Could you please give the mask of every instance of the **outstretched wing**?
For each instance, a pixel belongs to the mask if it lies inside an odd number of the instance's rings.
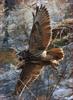
[[[14,95],[15,94],[20,94],[22,90],[25,86],[25,85],[30,86],[33,81],[34,83],[34,81],[37,76],[37,74],[38,76],[42,67],[42,63],[39,64],[41,65],[32,64],[28,64],[28,63],[24,65],[23,64],[24,68],[22,70],[21,75],[20,73],[20,78],[17,83],[15,91]]]
[[[38,53],[46,48],[47,44],[50,44],[52,34],[51,29],[50,23],[50,19],[47,9],[45,7],[41,6],[40,8],[38,7],[36,7],[36,15],[33,16],[34,22],[33,20],[33,25],[30,38],[29,47],[29,51],[33,54],[38,54]]]

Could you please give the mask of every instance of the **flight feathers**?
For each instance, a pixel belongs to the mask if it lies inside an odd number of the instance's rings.
[[[50,22],[50,16],[46,8],[46,7],[41,6],[39,9],[37,6],[36,13],[35,15],[34,13],[33,20],[33,24],[31,33],[29,43],[29,51],[33,54],[38,53],[39,50],[43,49],[43,51],[46,47],[48,43],[50,44],[52,36],[52,34]]]

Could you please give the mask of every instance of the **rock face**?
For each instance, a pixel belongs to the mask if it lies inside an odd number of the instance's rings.
[[[33,20],[32,20],[33,18],[32,13],[35,9],[36,5],[37,2],[37,5],[43,3],[43,5],[47,5],[45,6],[47,7],[49,12],[51,16],[51,20],[52,18],[51,24],[52,22],[53,21],[56,22],[57,22],[64,19],[67,6],[66,7],[67,2],[64,0],[65,1],[61,0],[63,1],[59,0],[61,1],[55,0],[54,1],[48,0],[50,1],[46,0],[41,0],[43,1],[38,0],[36,3],[36,0],[27,0],[29,1],[25,0],[15,0],[17,1],[13,0],[9,0],[9,1],[16,2],[16,5],[19,4],[19,7],[17,6],[16,10],[11,11],[7,19],[8,21],[9,19],[9,26],[8,24],[9,28],[8,26],[9,34],[11,33],[9,32],[15,33],[13,34],[17,33],[21,33],[21,30],[20,32],[18,31],[17,31],[19,27],[17,26],[24,25],[25,28],[24,29],[26,28],[27,31],[28,28],[29,33],[32,26]],[[5,21],[6,20],[2,17],[4,16],[3,13],[3,7],[4,9],[3,4],[2,2],[0,5],[0,16],[1,14],[0,19],[0,27],[2,27],[3,29],[4,25],[3,25]],[[0,34],[3,33],[5,32],[1,29],[0,30]],[[24,32],[25,30],[22,30],[24,34]]]

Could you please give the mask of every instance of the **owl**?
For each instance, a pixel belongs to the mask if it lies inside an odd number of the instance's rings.
[[[15,94],[20,94],[23,88],[23,86],[24,88],[26,84],[26,86],[30,86],[30,83],[31,85],[33,81],[40,72],[44,65],[46,68],[46,65],[51,65],[51,67],[55,70],[57,69],[56,64],[57,66],[62,59],[63,61],[64,55],[64,53],[62,48],[51,48],[51,45],[50,47],[52,40],[52,29],[50,23],[50,17],[46,7],[41,5],[41,7],[36,7],[36,10],[35,15],[33,12],[33,24],[31,32],[30,38],[28,42],[29,44],[29,48],[28,50],[24,50],[19,53],[18,56],[20,62],[22,62],[18,65],[18,69],[22,69],[21,73],[20,74],[19,80],[17,82],[15,90]]]

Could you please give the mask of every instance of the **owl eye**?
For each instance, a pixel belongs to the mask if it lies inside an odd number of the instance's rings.
[[[17,58],[21,61],[24,59],[21,57]]]

